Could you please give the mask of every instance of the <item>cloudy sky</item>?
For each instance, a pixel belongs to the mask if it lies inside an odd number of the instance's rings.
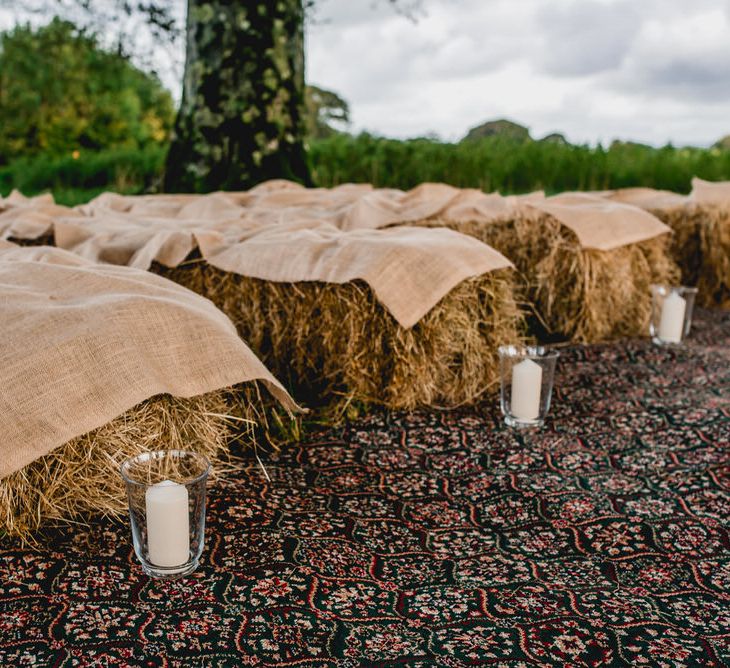
[[[316,0],[316,12],[307,27],[307,81],[335,91],[350,102],[353,132],[364,130],[397,138],[432,134],[454,141],[483,121],[504,117],[528,126],[534,138],[559,130],[572,142],[608,143],[615,138],[662,145],[669,141],[677,145],[710,145],[730,132],[730,0],[397,0],[402,8],[420,4],[416,22],[396,12],[387,0]],[[167,85],[178,95],[184,45],[173,48],[155,48],[152,58]],[[0,27],[9,27],[18,17],[0,2]],[[182,21],[186,1],[173,0]],[[33,23],[46,22],[46,15],[33,17]]]
[[[385,0],[320,0],[315,20],[307,29],[307,80],[340,93],[351,105],[353,128],[400,138],[434,133],[445,139],[458,139],[471,127],[489,119],[505,117],[527,125],[535,138],[560,130],[573,142],[608,142],[617,137],[659,145],[670,141],[676,144],[709,145],[730,132],[730,0],[424,0],[416,23],[394,12]]]

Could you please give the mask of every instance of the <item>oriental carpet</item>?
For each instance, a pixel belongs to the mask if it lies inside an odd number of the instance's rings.
[[[339,429],[323,432],[266,460],[271,482],[258,472],[210,489],[206,551],[200,569],[183,582],[150,582],[136,563],[127,526],[100,521],[89,529],[61,529],[44,536],[40,552],[0,541],[0,665],[81,666],[460,666],[464,665],[527,666],[722,666],[730,663],[730,312],[700,312],[686,349],[659,349],[646,340],[563,350],[550,422],[541,432],[516,433],[503,427],[496,403],[453,413],[376,414]]]

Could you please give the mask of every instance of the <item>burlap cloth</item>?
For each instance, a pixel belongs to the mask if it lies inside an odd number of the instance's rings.
[[[528,202],[525,207],[551,215],[576,234],[582,248],[606,251],[651,239],[670,232],[671,229],[650,213],[636,206],[606,199],[596,194],[584,193],[565,193],[554,197]]]
[[[21,248],[4,245],[0,249],[0,312],[4,328],[0,359],[0,477],[4,477],[72,439],[105,424],[146,399],[161,394],[190,397],[253,380],[261,380],[286,409],[296,410],[296,403],[238,336],[231,322],[208,301],[154,274],[123,267],[97,264],[58,249],[46,247]]]
[[[384,228],[433,218],[451,222],[473,222],[485,224],[533,210],[550,214],[575,233],[582,247],[588,249],[608,250],[650,239],[667,233],[671,230],[655,217],[638,207],[620,202],[608,202],[600,196],[584,193],[567,193],[548,198],[541,192],[505,197],[496,193],[486,194],[476,189],[460,189],[444,184],[426,183],[406,192],[392,189],[373,190],[368,186],[341,186],[332,190],[295,188],[288,187],[276,202],[270,198],[252,198],[248,205],[270,223],[277,219],[272,213],[280,205],[278,221],[313,222],[324,219],[345,231]]]
[[[210,264],[225,271],[276,282],[319,281],[342,284],[359,278],[367,283],[380,301],[403,327],[410,328],[457,285],[465,279],[512,266],[506,258],[493,249],[469,237],[444,228],[432,229],[401,227],[378,230],[356,230],[346,234],[334,227],[322,226],[315,228],[271,230],[254,235],[239,243],[218,242],[199,239],[201,253]]]
[[[640,187],[634,188],[627,188],[610,191],[605,191],[597,194],[612,201],[631,205],[649,211],[655,211],[668,210],[684,206],[690,201],[688,196],[679,194],[671,191]]]
[[[639,207],[648,211],[657,211],[673,209],[694,204],[730,207],[730,181],[707,181],[694,177],[692,181],[692,192],[688,195],[681,195],[670,190],[655,190],[651,188],[623,188],[619,190],[607,190],[595,194],[609,200]]]
[[[66,215],[73,215],[73,209],[55,204],[52,195],[45,194],[30,198],[25,197],[17,191],[13,191],[7,198],[0,197],[0,234],[3,238],[34,239],[52,233],[55,220]]]
[[[730,181],[712,182],[695,177],[692,180],[692,191],[688,196],[665,190],[657,190],[649,188],[629,188],[596,193],[604,198],[636,206],[646,210],[666,210],[694,204],[730,207]]]
[[[709,182],[696,177],[692,179],[692,190],[690,195],[690,199],[697,204],[706,205],[712,205],[730,208],[730,181],[714,182]]]

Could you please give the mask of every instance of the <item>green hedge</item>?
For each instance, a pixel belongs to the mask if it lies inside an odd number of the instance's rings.
[[[29,196],[49,189],[60,204],[75,204],[87,201],[104,190],[113,190],[124,193],[138,193],[156,188],[163,168],[166,151],[166,147],[152,146],[144,150],[116,150],[93,153],[81,153],[77,158],[66,156],[58,158],[42,157],[18,160],[5,167],[0,168],[0,193],[6,195],[14,188]]]
[[[594,190],[641,186],[685,192],[689,190],[692,175],[711,180],[730,179],[730,151],[721,149],[675,148],[670,146],[658,149],[635,144],[614,144],[609,148],[569,145],[533,141],[523,142],[497,137],[455,144],[423,139],[401,141],[364,135],[355,136],[339,135],[311,144],[310,155],[315,180],[319,185],[330,186],[350,181],[369,182],[379,187],[410,188],[424,182],[443,182],[458,186],[513,193],[542,189],[552,193],[570,190]]]
[[[691,177],[696,175],[709,180],[730,180],[730,150],[666,147],[657,149],[633,144],[616,144],[609,148],[530,142],[521,143],[502,138],[489,138],[478,141],[453,144],[424,139],[401,141],[364,135],[355,136],[338,135],[312,143],[309,154],[315,181],[322,186],[332,186],[346,182],[369,182],[379,187],[410,188],[424,182],[444,182],[459,186],[514,194],[543,188],[550,193],[571,190],[602,189],[641,186],[685,192],[689,191]],[[105,189],[129,194],[154,191],[159,185],[167,148],[154,146],[144,150],[117,150],[58,158],[40,157],[30,160],[20,160],[0,169],[0,193],[5,195],[15,187],[28,195],[51,190],[59,203],[74,204],[86,201]]]

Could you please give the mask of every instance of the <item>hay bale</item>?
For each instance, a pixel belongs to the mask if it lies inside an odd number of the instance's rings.
[[[153,270],[212,300],[233,321],[244,340],[293,394],[311,407],[326,408],[327,420],[336,420],[353,401],[380,405],[395,409],[413,409],[419,407],[452,407],[473,402],[498,383],[497,346],[521,338],[521,315],[513,293],[513,270],[504,269],[462,282],[445,297],[416,325],[406,330],[378,301],[369,286],[361,281],[338,284],[315,282],[279,283],[240,276],[213,267],[196,256],[173,270],[155,264]]]
[[[719,305],[730,307],[730,181],[711,182],[695,177],[692,180],[692,190],[689,198],[691,202],[689,207],[692,213],[699,221],[701,264],[697,282],[701,304],[708,306]]]
[[[651,295],[649,287],[652,283],[675,283],[678,278],[678,270],[668,253],[669,235],[664,235],[645,241],[605,251],[582,248],[577,235],[549,214],[529,215],[517,211],[512,216],[490,222],[458,222],[436,219],[419,223],[425,225],[443,225],[476,238],[499,251],[513,262],[522,276],[522,288],[544,330],[539,325],[532,328],[536,334],[552,338],[563,337],[583,344],[645,334],[648,330],[651,308]]]
[[[702,264],[702,247],[700,230],[702,226],[702,217],[696,206],[684,205],[665,208],[652,208],[646,209],[674,230],[670,251],[681,272],[681,283],[690,286],[697,286]]]
[[[688,202],[682,206],[649,209],[651,213],[673,229],[674,237],[671,249],[671,254],[681,270],[683,284],[698,287],[697,303],[706,307],[719,306],[730,306],[730,208],[717,204]]]
[[[142,271],[98,264],[54,248],[35,249],[4,246],[0,260],[3,313],[6,323],[0,422],[4,436],[0,475],[0,530],[22,537],[52,521],[76,522],[92,514],[118,515],[127,508],[118,468],[124,458],[154,449],[183,448],[204,453],[225,470],[228,444],[234,439],[253,447],[258,441],[254,425],[264,432],[266,403],[259,393],[259,383],[271,393],[271,402],[278,399],[282,411],[297,411],[296,403],[238,336],[232,324],[211,303],[163,279]]]
[[[697,284],[701,296],[700,303],[707,306],[719,305],[730,308],[730,208],[722,206],[697,205],[703,222],[700,228],[700,240],[702,251],[702,262]]]
[[[603,195],[616,201],[629,203],[644,209],[658,218],[673,230],[672,256],[681,269],[681,280],[683,284],[698,287],[697,303],[703,306],[730,305],[730,203],[730,188],[728,183],[707,182],[693,177],[692,184],[693,188],[691,196],[680,195],[672,192],[645,188],[630,188],[607,192]]]
[[[74,439],[0,480],[0,530],[25,542],[34,542],[33,533],[45,526],[63,523],[84,523],[94,516],[100,515],[117,518],[127,514],[126,491],[118,468],[127,457],[158,449],[185,449],[203,454],[212,461],[214,475],[223,476],[241,466],[231,455],[230,444],[236,437],[247,447],[255,444],[254,418],[260,409],[256,401],[257,388],[248,385],[236,391],[237,407],[231,405],[231,394],[226,391],[213,392],[196,398],[182,399],[166,395],[155,397],[143,402],[100,428]]]

